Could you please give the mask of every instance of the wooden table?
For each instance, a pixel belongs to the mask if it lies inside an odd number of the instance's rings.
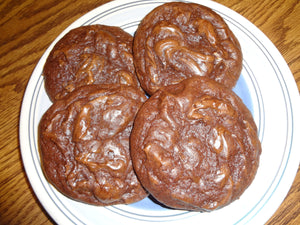
[[[23,96],[27,83],[36,64],[48,46],[61,32],[75,20],[89,11],[109,1],[105,0],[43,0],[39,1],[31,0],[2,0],[0,4],[0,91],[0,182],[0,224],[54,224],[54,222],[43,208],[32,190],[25,174],[21,159],[18,135],[20,108]],[[248,19],[264,32],[277,47],[287,62],[300,89],[300,1],[296,0],[216,0],[220,3],[236,11]],[[300,173],[299,169],[295,180],[286,198],[267,224],[300,224]]]

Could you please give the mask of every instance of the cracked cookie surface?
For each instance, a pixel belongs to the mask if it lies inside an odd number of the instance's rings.
[[[218,83],[205,77],[194,77],[185,80],[178,84],[163,87],[148,99],[137,114],[131,137],[131,154],[134,168],[142,184],[149,193],[160,202],[169,207],[188,210],[205,211],[210,211],[227,205],[238,198],[250,184],[254,178],[259,164],[259,158],[261,151],[261,145],[257,135],[257,128],[250,112],[239,98],[233,91]]]
[[[39,143],[42,166],[44,172],[47,178],[57,189],[70,198],[83,202],[91,204],[104,206],[124,203],[127,204],[141,200],[148,195],[141,185],[137,178],[133,169],[129,149],[129,138],[136,113],[142,104],[146,99],[143,92],[130,86],[122,85],[88,85],[79,88],[65,97],[57,101],[46,111],[41,120],[39,126]]]
[[[132,48],[133,37],[129,34],[118,27],[102,25],[90,25],[76,28],[70,31],[62,38],[58,41],[50,53],[44,66],[43,73],[45,80],[45,89],[52,102],[63,97],[77,88],[81,86],[92,84],[121,84],[130,85],[135,87],[139,87],[133,63]]]
[[[183,80],[192,76],[206,76],[230,88],[234,86],[239,78],[242,67],[242,54],[239,42],[222,18],[212,10],[199,4],[192,3],[171,2],[162,5],[156,8],[144,17],[136,32],[134,39],[134,62],[136,67],[137,75],[144,90],[151,95],[161,87],[178,83]]]

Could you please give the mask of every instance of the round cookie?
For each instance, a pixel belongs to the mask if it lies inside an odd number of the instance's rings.
[[[200,211],[211,211],[222,207],[239,198],[254,178],[258,167],[261,150],[261,145],[257,135],[257,128],[250,112],[239,97],[231,90],[206,77],[194,77],[177,84],[162,88],[149,98],[139,111],[136,117],[130,140],[131,146],[131,155],[134,168],[143,186],[156,200],[169,207],[180,209]]]
[[[134,55],[134,62],[138,78],[144,90],[151,95],[161,87],[178,83],[183,80],[192,76],[206,76],[230,88],[234,87],[240,75],[242,67],[242,54],[239,42],[236,38],[223,19],[216,13],[207,7],[194,3],[171,2],[163,4],[152,11],[142,20],[135,34],[133,51]]]
[[[46,177],[60,192],[73,199],[86,203],[103,206],[123,203],[127,204],[138,201],[146,197],[147,193],[142,187],[136,176],[132,166],[129,148],[129,138],[136,113],[146,98],[142,92],[130,86],[108,85],[87,85],[79,88],[65,97],[57,101],[46,111],[41,120],[39,126],[39,144],[42,168]]]
[[[118,27],[102,25],[90,25],[76,28],[70,31],[61,39],[57,42],[48,57],[44,66],[43,72],[45,80],[45,89],[52,102],[59,99],[78,87],[89,84],[112,84],[117,83],[135,86],[139,86],[133,63],[132,48],[133,37]]]

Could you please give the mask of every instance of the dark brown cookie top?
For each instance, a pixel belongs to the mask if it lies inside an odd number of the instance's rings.
[[[64,96],[78,87],[89,84],[112,84],[116,83],[130,85],[137,87],[139,86],[133,63],[132,48],[133,37],[118,27],[102,25],[90,25],[76,28],[68,32],[63,38],[58,41],[50,53],[44,66],[43,72],[45,79],[45,88],[51,100],[54,101]]]
[[[61,192],[67,196],[76,200],[91,204],[104,206],[122,203],[126,204],[138,201],[146,197],[147,194],[140,184],[133,170],[129,150],[129,138],[136,113],[145,100],[144,94],[135,88],[129,86],[109,85],[87,85],[79,88],[62,99],[55,102],[47,111],[42,118],[39,125],[39,141],[40,153],[43,171],[50,182]]]
[[[131,154],[134,168],[143,186],[160,202],[170,207],[189,210],[208,211],[223,207],[238,198],[250,184],[254,178],[258,167],[261,150],[260,142],[257,136],[257,128],[251,114],[242,101],[233,91],[218,83],[205,77],[194,77],[177,84],[162,88],[149,98],[139,111],[134,124],[131,137]]]
[[[138,77],[143,88],[147,93],[151,95],[161,87],[177,83],[192,76],[206,76],[230,88],[234,86],[239,78],[242,67],[242,55],[240,46],[238,41],[223,19],[216,13],[207,7],[193,3],[172,2],[164,4],[156,8],[147,15],[141,22],[136,32],[134,40],[134,61]]]

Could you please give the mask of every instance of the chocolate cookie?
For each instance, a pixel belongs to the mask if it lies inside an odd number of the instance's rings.
[[[138,90],[130,86],[108,85],[89,85],[80,87],[65,97],[55,102],[42,117],[39,126],[39,141],[40,153],[43,171],[50,182],[61,192],[67,196],[76,200],[91,204],[104,206],[122,203],[126,204],[138,201],[146,197],[147,194],[140,184],[133,170],[129,150],[129,138],[136,113],[145,100],[144,94]]]
[[[59,99],[80,86],[91,84],[112,84],[117,83],[135,86],[140,86],[137,80],[133,63],[132,48],[133,37],[118,27],[99,25],[90,25],[76,28],[67,33],[62,39],[58,41],[50,53],[44,66],[43,72],[45,79],[45,88],[47,93],[52,101]]]
[[[206,77],[194,77],[177,84],[162,88],[149,98],[139,111],[134,124],[131,137],[131,154],[134,168],[142,184],[155,199],[169,207],[181,209],[201,211],[208,211],[223,207],[241,196],[241,195],[254,179],[259,163],[261,148],[260,142],[257,136],[257,128],[251,114],[242,101],[233,91]]]
[[[136,32],[134,40],[134,61],[138,77],[143,88],[147,93],[151,95],[161,87],[177,83],[192,76],[206,76],[230,88],[234,87],[240,75],[242,67],[242,52],[238,41],[223,19],[217,13],[206,7],[198,4],[192,3],[171,2],[162,5],[156,8],[147,15],[141,22]]]

